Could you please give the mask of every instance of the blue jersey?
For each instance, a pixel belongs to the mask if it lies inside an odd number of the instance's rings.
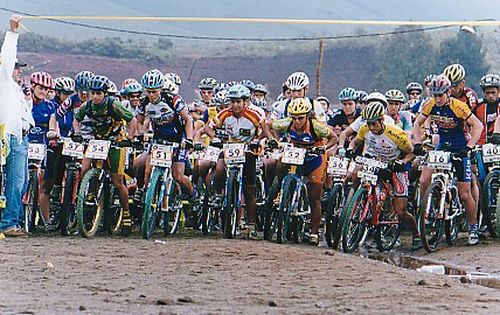
[[[61,136],[64,137],[68,137],[72,129],[73,117],[73,111],[71,110],[68,111],[64,110],[63,105],[59,97],[56,96],[54,99],[54,103],[55,103],[57,107],[56,110],[56,116]]]
[[[49,122],[51,117],[55,115],[56,109],[56,105],[52,101],[44,100],[37,104],[33,104],[32,114],[35,122],[35,127],[31,128],[28,136],[29,142],[35,143],[39,143],[48,144],[46,134],[49,130]]]

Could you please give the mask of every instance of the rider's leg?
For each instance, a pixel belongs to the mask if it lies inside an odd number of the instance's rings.
[[[320,224],[321,220],[321,198],[323,191],[323,183],[317,183],[309,182],[308,187],[309,185],[308,193],[309,191],[309,201],[311,209],[311,234],[318,234]]]
[[[44,170],[42,178],[40,184],[40,207],[45,220],[45,222],[49,223],[50,217],[50,193],[54,183],[55,170],[56,154],[53,148],[48,148],[46,153],[46,157],[44,161]]]
[[[145,152],[136,157],[133,163],[133,167],[137,182],[137,186],[139,190],[145,187],[144,185],[145,177],[146,162],[148,159],[148,154]]]
[[[214,181],[215,191],[218,193],[222,193],[225,183],[225,164],[223,159],[219,159],[216,166]]]

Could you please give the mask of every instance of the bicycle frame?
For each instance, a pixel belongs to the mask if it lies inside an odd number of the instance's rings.
[[[287,183],[288,178],[295,179],[297,184],[295,185],[295,189],[292,196],[292,211],[288,214],[291,216],[305,216],[310,214],[311,210],[309,204],[306,211],[298,212],[298,205],[300,197],[300,192],[302,187],[305,187],[307,190],[307,178],[304,178],[303,174],[303,170],[304,166],[291,165],[288,173],[283,179],[281,185],[281,191],[284,191],[285,187],[285,183]],[[283,194],[281,194],[279,204],[282,204],[283,200]]]

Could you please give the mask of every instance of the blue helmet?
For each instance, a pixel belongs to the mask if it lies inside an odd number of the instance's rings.
[[[154,69],[147,72],[142,76],[141,81],[142,86],[146,89],[159,89],[163,88],[164,82],[164,75],[159,70],[155,69]]]
[[[246,87],[251,91],[249,92],[253,92],[254,91],[256,86],[254,82],[250,80],[243,80],[239,83],[242,85]]]
[[[126,86],[121,90],[121,94],[126,95],[134,93],[141,93],[143,90],[142,86],[138,83],[136,82],[132,82]]]
[[[94,76],[93,72],[88,71],[80,71],[75,77],[75,86],[78,91],[84,91],[88,90],[90,78],[91,80]]]
[[[251,95],[251,94],[250,90],[246,87],[240,84],[236,84],[238,85],[231,86],[228,91],[228,98],[233,99],[249,99]]]
[[[102,91],[107,92],[109,88],[110,84],[110,80],[108,77],[101,75],[95,75],[90,79],[88,89],[94,91]]]
[[[349,87],[345,87],[347,88],[342,89],[339,94],[338,96],[338,100],[342,102],[342,101],[351,100],[356,101],[357,99],[357,91],[353,88]]]

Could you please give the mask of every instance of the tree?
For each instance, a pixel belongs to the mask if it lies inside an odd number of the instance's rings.
[[[485,56],[486,52],[483,48],[483,42],[477,33],[473,34],[464,32],[458,32],[455,37],[445,40],[440,44],[439,61],[440,70],[444,69],[448,64],[459,63],[466,69],[466,81],[467,85],[472,87],[476,91],[480,91],[479,82],[481,77],[487,73],[490,68],[486,61]]]
[[[422,82],[427,74],[436,73],[435,50],[431,43],[431,38],[426,32],[411,32],[392,35],[381,43],[377,53],[379,69],[371,88],[381,91],[397,88],[403,91],[409,82]],[[397,30],[407,30],[412,29],[409,27],[398,27]]]

